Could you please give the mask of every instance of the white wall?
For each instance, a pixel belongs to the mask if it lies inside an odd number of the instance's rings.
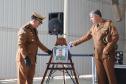
[[[48,35],[48,14],[51,12],[62,12],[63,10],[63,0],[59,1],[61,0],[1,0],[0,5],[0,12],[1,10],[0,17],[0,47],[1,45],[0,51],[1,55],[0,64],[0,79],[7,78],[15,78],[16,76],[16,62],[15,64],[16,58],[15,60],[17,45],[17,30],[28,21],[30,20],[31,15],[33,11],[37,11],[41,13],[42,15],[46,16],[46,20],[45,18],[43,25],[38,28],[39,32],[40,40],[51,49],[53,46],[55,42],[56,37]],[[38,71],[38,66],[36,72],[36,73],[40,73]],[[42,51],[39,53],[43,53]],[[41,60],[42,62],[45,60]]]
[[[0,79],[5,78],[15,78],[16,76],[16,65],[15,60],[17,45],[17,37],[16,35],[17,31],[21,25],[25,24],[26,22],[30,20],[31,13],[35,10],[39,11],[42,14],[47,17],[44,22],[42,26],[40,26],[39,31],[39,36],[41,41],[51,49],[53,46],[55,42],[56,38],[55,36],[48,35],[48,13],[53,12],[60,12],[64,11],[64,0],[1,0],[0,7],[1,12],[0,15],[0,51],[1,55],[0,64]],[[91,10],[96,9],[101,9],[102,12],[104,17],[107,18],[111,19],[114,21],[112,10],[112,8],[111,4],[107,1],[104,5],[102,1],[106,1],[107,0],[69,0],[69,4],[68,27],[69,28],[68,31],[68,41],[70,41],[76,39],[89,30],[90,26],[89,15],[88,15]],[[91,71],[91,60],[90,58],[80,57],[73,57],[73,59],[75,63],[75,68],[77,69],[77,73],[80,74],[89,74]],[[93,46],[92,40],[90,41],[80,45],[79,46],[72,49],[71,50],[72,53],[77,54],[90,54],[94,51],[93,50],[92,44]],[[38,56],[38,61],[36,69],[36,76],[42,76],[46,66],[45,64],[47,63],[49,57],[45,57],[45,56],[42,57]],[[123,21],[118,23],[114,22],[116,24],[119,31],[121,37],[120,41],[119,50],[125,51],[124,50],[124,42],[123,40],[125,32],[124,31],[124,19]],[[39,49],[39,53],[44,53],[40,51]]]

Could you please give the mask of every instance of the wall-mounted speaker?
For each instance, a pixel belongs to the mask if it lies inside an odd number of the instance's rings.
[[[49,20],[48,27],[49,29],[48,33],[52,35],[58,35],[58,34],[62,35],[63,33],[63,28],[64,30],[63,25],[63,19],[64,17],[63,12],[55,12],[53,13],[49,13]]]

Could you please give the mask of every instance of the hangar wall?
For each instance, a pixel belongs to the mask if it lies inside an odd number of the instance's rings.
[[[35,10],[38,11],[45,16],[46,16],[46,20],[45,18],[43,25],[41,25],[39,29],[38,28],[40,40],[51,49],[53,48],[56,38],[56,36],[52,35],[48,35],[48,14],[51,12],[63,12],[64,10],[64,0],[10,0],[1,0],[0,7],[1,12],[0,15],[0,47],[1,45],[0,51],[1,55],[0,64],[0,79],[9,78],[15,78],[16,76],[16,64],[15,60],[17,45],[17,35],[16,35],[19,28],[28,21],[30,20],[31,13]],[[91,24],[89,20],[89,12],[94,9],[100,9],[102,12],[104,17],[107,18],[112,19],[117,27],[119,31],[121,39],[120,38],[119,45],[119,50],[124,51],[124,40],[125,30],[124,19],[120,22],[115,22],[113,16],[112,7],[109,1],[109,0],[108,1],[104,3],[105,0],[69,0],[68,2],[69,6],[68,21],[68,38],[67,36],[68,42],[78,38],[89,30]],[[77,73],[80,74],[87,74],[91,73],[91,58],[79,57],[73,57],[73,61],[75,62],[75,68],[77,69]],[[90,41],[80,45],[77,47],[71,49],[71,53],[76,54],[89,54],[93,53],[93,44],[92,40]],[[42,76],[44,71],[49,57],[45,56],[38,56],[37,63],[36,72],[36,76]],[[39,53],[44,53],[39,50],[38,54]]]

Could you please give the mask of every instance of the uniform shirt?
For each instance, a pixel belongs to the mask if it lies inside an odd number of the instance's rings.
[[[80,38],[74,41],[73,42],[74,47],[75,46],[80,44],[86,41],[91,39],[92,38],[93,38],[94,44],[94,48],[97,49],[97,50],[102,52],[102,51],[105,47],[106,51],[110,51],[117,42],[119,38],[119,37],[118,33],[116,29],[110,20],[104,20],[104,22],[100,24],[96,24],[92,25],[91,29],[85,34]],[[106,40],[107,42],[108,43],[105,42]]]
[[[49,49],[43,45],[40,41],[38,37],[38,33],[35,27],[34,29],[31,24],[27,24],[23,27],[21,27],[18,33],[18,46],[17,57],[17,61],[21,61],[21,62],[25,60],[23,59],[27,56],[30,58],[32,63],[35,63],[36,54],[37,54],[38,47],[44,51],[47,52]]]

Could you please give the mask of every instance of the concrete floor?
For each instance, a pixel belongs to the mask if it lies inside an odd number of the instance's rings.
[[[43,83],[46,84],[64,84],[63,80],[61,79],[52,79],[48,82],[50,83]],[[16,81],[16,79],[13,79],[9,80],[0,80],[0,84],[17,84]],[[80,80],[79,78],[79,84],[92,84],[92,80],[90,78],[86,79],[81,78]],[[36,78],[35,77],[34,82],[33,84],[40,84],[41,82],[41,78]],[[65,84],[74,84],[71,79],[66,79],[66,80]],[[45,81],[46,81],[46,80],[45,79]]]

